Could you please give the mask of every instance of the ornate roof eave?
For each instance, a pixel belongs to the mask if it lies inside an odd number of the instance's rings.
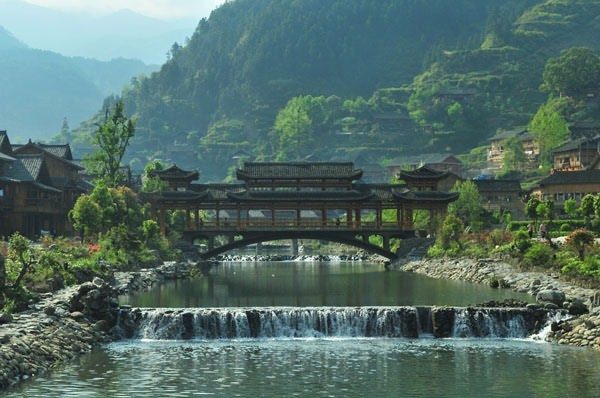
[[[253,196],[247,192],[239,193],[228,192],[227,197],[232,200],[242,202],[271,202],[275,201],[294,202],[304,202],[308,201],[313,202],[327,201],[346,202],[366,201],[373,198],[374,194],[371,192],[366,193],[360,192],[356,192],[356,194],[352,196],[341,196],[333,195],[329,196],[325,195],[307,196],[308,195],[297,196],[292,194],[288,197],[277,195],[269,196],[268,194],[263,196]]]
[[[149,174],[156,176],[160,178],[169,179],[191,180],[195,180],[199,178],[199,172],[195,170],[184,170],[178,167],[178,166],[174,164],[171,166],[163,170],[155,170]]]
[[[272,180],[283,181],[289,181],[306,180],[310,181],[331,180],[356,180],[361,178],[363,174],[363,170],[355,170],[351,173],[344,175],[335,175],[313,176],[298,177],[286,176],[257,176],[251,175],[242,169],[237,169],[236,172],[237,179],[242,181],[253,180],[264,180],[268,181]]]
[[[406,201],[414,201],[423,202],[431,201],[440,202],[452,202],[458,199],[460,193],[454,192],[428,191],[409,191],[405,192],[393,192],[393,196],[398,199]]]

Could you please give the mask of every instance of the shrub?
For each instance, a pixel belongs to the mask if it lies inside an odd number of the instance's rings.
[[[561,223],[560,230],[562,232],[570,232],[572,229],[571,225],[567,223],[563,223],[562,225]]]
[[[553,258],[554,254],[551,248],[545,244],[539,243],[534,243],[525,253],[523,259],[523,264],[527,267],[535,267],[537,266],[546,268],[550,268],[553,264]]]
[[[519,230],[513,235],[513,239],[512,246],[519,256],[523,256],[527,250],[531,247],[532,244],[528,232],[523,230]]]

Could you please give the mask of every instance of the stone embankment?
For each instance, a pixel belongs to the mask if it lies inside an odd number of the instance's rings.
[[[118,272],[114,274],[114,280],[111,285],[100,278],[50,294],[45,294],[39,302],[30,306],[29,310],[14,315],[0,314],[0,391],[17,382],[46,372],[61,363],[91,350],[93,346],[112,341],[114,337],[113,328],[117,323],[119,309],[117,295],[139,290],[148,289],[162,281],[190,277],[194,264],[169,262],[159,267],[138,272]]]
[[[578,287],[572,283],[560,280],[558,275],[538,272],[521,272],[509,264],[495,259],[476,260],[472,259],[429,259],[407,263],[397,266],[401,270],[421,273],[431,277],[480,283],[499,288],[508,288],[518,292],[530,294],[536,298],[537,304],[528,304],[529,308],[542,306],[549,309],[560,308],[567,309],[572,318],[553,323],[551,332],[548,336],[548,340],[564,344],[589,347],[600,349],[600,310],[598,306],[599,290]]]

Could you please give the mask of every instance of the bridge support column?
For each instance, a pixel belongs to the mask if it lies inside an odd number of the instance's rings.
[[[291,256],[295,257],[298,256],[298,239],[292,239],[291,242]]]
[[[213,237],[209,237],[207,241],[208,241],[208,250],[211,251],[214,249],[214,242],[215,238]]]
[[[234,235],[231,235],[227,236],[228,245],[229,244],[230,244],[234,242],[235,238],[235,236]]]
[[[387,236],[382,236],[383,240],[383,246],[384,250],[389,251],[390,251],[390,238]]]

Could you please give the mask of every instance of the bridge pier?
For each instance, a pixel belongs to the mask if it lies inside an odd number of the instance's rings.
[[[384,250],[389,251],[390,251],[390,240],[389,236],[384,236],[386,235],[382,236],[383,240],[383,246]]]
[[[291,242],[291,256],[295,257],[298,256],[298,239],[292,239]]]

